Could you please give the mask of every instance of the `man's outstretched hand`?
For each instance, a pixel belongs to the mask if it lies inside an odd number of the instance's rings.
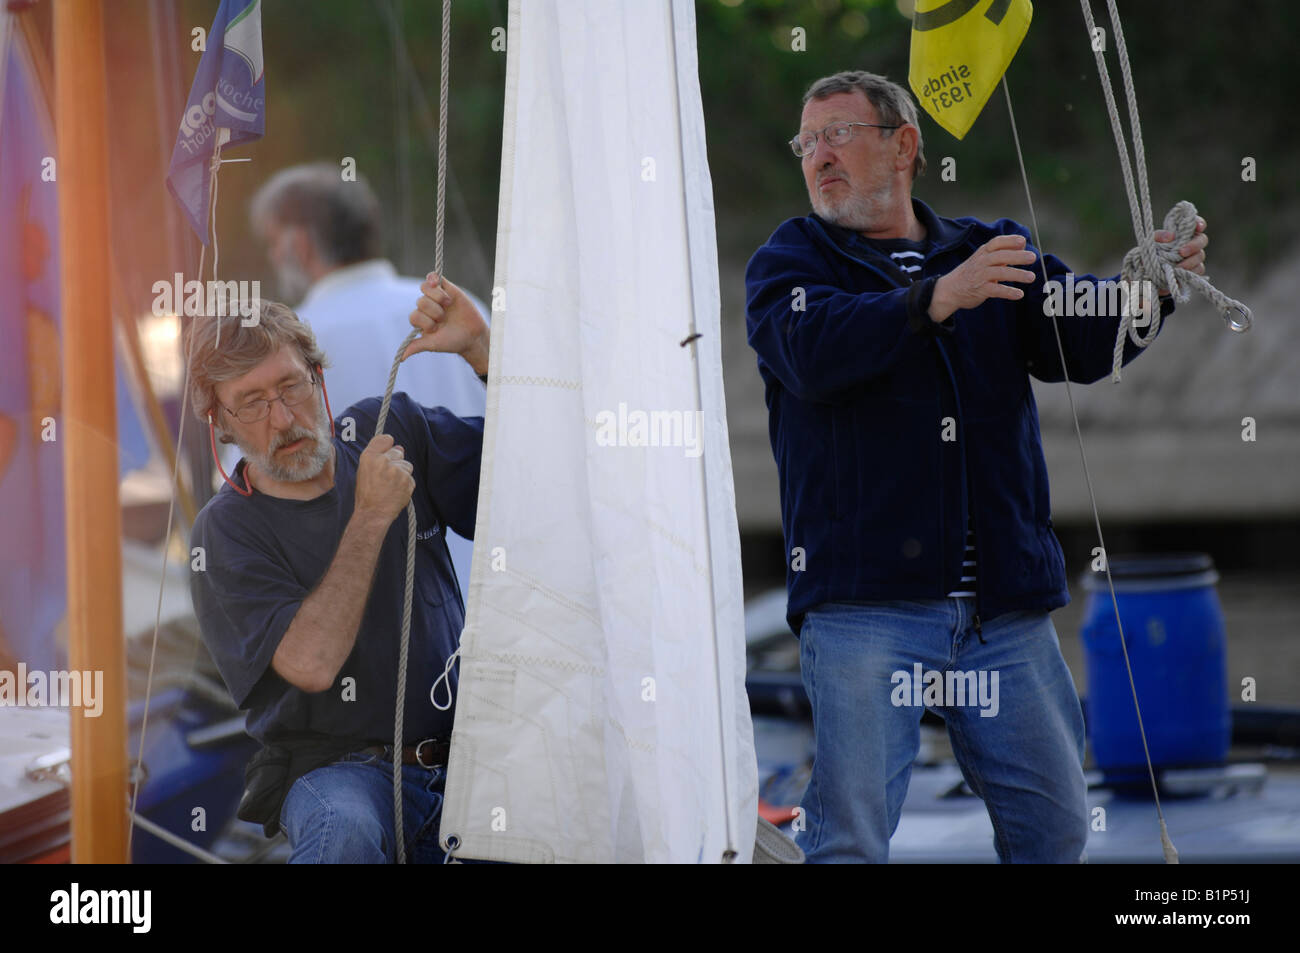
[[[1024,290],[1001,282],[1031,283],[1034,279],[1034,272],[1024,268],[1037,260],[1036,254],[1028,250],[1023,235],[1000,235],[980,247],[958,267],[941,277],[934,288],[929,315],[936,323],[941,322],[957,310],[977,307],[990,298],[1017,300],[1024,297]]]
[[[403,355],[403,361],[418,352],[429,351],[460,354],[480,376],[487,373],[488,360],[489,329],[475,307],[460,289],[444,277],[430,273],[420,287],[422,294],[409,318],[411,325],[421,331],[421,336],[409,345]]]

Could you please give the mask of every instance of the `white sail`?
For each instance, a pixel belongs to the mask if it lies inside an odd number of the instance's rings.
[[[740,863],[751,859],[756,827],[757,780],[745,679],[741,569],[722,381],[715,231],[696,63],[694,11],[689,0],[626,4],[595,0],[512,0],[509,12],[507,85],[487,423],[473,565],[441,837],[459,856],[519,862],[721,862],[731,849]]]

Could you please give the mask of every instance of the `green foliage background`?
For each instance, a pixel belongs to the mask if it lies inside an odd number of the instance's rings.
[[[1297,171],[1294,62],[1300,23],[1297,5],[1283,0],[1145,0],[1121,4],[1121,13],[1134,69],[1158,218],[1177,198],[1190,198],[1211,222],[1214,259],[1257,273],[1286,247]],[[267,174],[294,162],[352,156],[377,189],[387,211],[391,254],[407,272],[422,272],[431,264],[435,177],[434,127],[420,121],[418,96],[407,88],[406,151],[397,110],[400,54],[393,45],[389,16],[400,14],[404,46],[436,122],[441,4],[417,0],[265,0],[263,20],[268,96],[267,137],[243,152],[255,161],[223,169],[220,227],[229,274],[268,275],[260,251],[246,240],[245,201]],[[780,221],[808,210],[799,167],[784,143],[797,128],[802,91],[816,77],[845,68],[866,68],[906,82],[910,0],[700,0],[697,4],[699,59],[725,284]],[[1045,244],[1114,270],[1132,238],[1117,157],[1080,9],[1074,2],[1038,0],[1029,34],[1007,75]],[[492,50],[492,28],[505,26],[506,0],[458,0],[453,4],[448,272],[481,294],[489,290],[495,231],[506,55]],[[923,115],[923,131],[931,169],[915,190],[943,214],[1028,219],[1004,98],[998,92],[965,140],[958,142]],[[183,78],[188,87],[199,54],[188,52],[190,28],[210,25],[216,0],[182,0]],[[939,181],[939,162],[945,155],[956,159],[957,182]],[[1241,182],[1241,161],[1247,155],[1258,160],[1258,182]],[[791,29],[805,30],[807,51],[791,52]],[[409,188],[400,175],[402,155],[410,166]],[[1100,0],[1096,15],[1110,29]],[[1119,77],[1110,41],[1110,68]]]

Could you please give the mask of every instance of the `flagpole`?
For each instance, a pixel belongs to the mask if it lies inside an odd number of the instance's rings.
[[[125,665],[122,633],[121,544],[112,323],[110,292],[105,59],[101,0],[61,0],[53,6],[57,156],[61,274],[60,304],[63,358],[63,410],[57,435],[63,446],[65,491],[69,664],[72,671],[103,673],[103,708],[99,717],[89,717],[76,705],[70,713],[73,859],[75,863],[122,863],[127,861]]]

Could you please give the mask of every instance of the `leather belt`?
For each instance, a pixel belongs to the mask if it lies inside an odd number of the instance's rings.
[[[416,765],[428,769],[446,765],[449,759],[450,747],[449,741],[435,738],[421,740],[417,745],[405,745],[401,750],[401,764],[406,765]],[[389,761],[393,761],[393,745],[374,745],[363,749],[359,753],[374,756],[379,756]]]

